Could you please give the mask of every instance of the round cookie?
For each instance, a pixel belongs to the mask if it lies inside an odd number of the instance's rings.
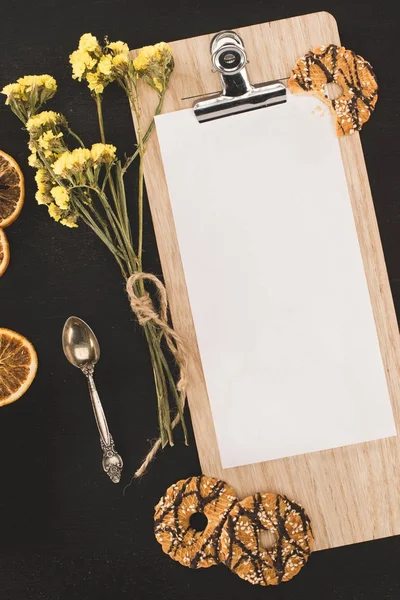
[[[313,546],[313,539],[310,521],[302,507],[284,496],[268,493],[251,496],[236,504],[229,515],[221,533],[219,553],[221,562],[225,564],[235,573],[250,583],[264,586],[275,585],[289,580],[297,574],[307,561]],[[259,537],[262,530],[272,531],[276,538],[276,542],[270,550],[261,546]]]
[[[363,125],[370,117],[376,106],[378,86],[376,77],[370,64],[360,56],[345,48],[331,44],[327,46],[321,46],[314,49],[298,60],[292,72],[288,82],[288,88],[293,94],[309,93],[313,94],[330,107],[336,120],[336,132],[338,137],[350,134],[361,129]],[[343,93],[336,99],[327,99],[325,85],[333,82],[341,86]]]
[[[155,535],[163,550],[173,559],[190,568],[205,568],[219,563],[218,547],[221,531],[228,515],[238,501],[234,491],[224,482],[210,477],[198,476],[179,481],[168,489],[155,508]],[[196,513],[203,513],[207,519],[207,525],[203,531],[198,531],[191,526],[191,517]]]

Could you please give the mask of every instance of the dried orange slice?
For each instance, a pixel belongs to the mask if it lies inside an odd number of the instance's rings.
[[[22,396],[28,389],[35,377],[38,364],[36,352],[32,344],[23,336],[13,331],[4,328],[0,328],[0,407],[13,402]]]
[[[0,150],[0,227],[3,228],[11,224],[18,216],[23,206],[25,194],[23,174],[19,166],[13,158]]]
[[[7,238],[3,230],[0,228],[0,277],[4,273],[8,266],[10,257],[9,247]]]

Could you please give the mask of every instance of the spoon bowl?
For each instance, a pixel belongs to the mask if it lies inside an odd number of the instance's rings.
[[[85,321],[75,316],[71,316],[66,321],[63,329],[62,338],[62,342],[64,353],[69,362],[79,369],[81,369],[90,364],[94,366],[98,361],[100,357],[100,347],[97,338],[92,330]]]

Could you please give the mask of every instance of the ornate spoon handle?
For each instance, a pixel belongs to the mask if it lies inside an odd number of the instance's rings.
[[[100,436],[100,442],[103,453],[103,458],[102,462],[103,468],[113,482],[117,483],[120,481],[123,465],[122,457],[116,452],[113,439],[110,433],[104,412],[95,384],[93,376],[93,365],[88,365],[83,371],[87,378],[90,395],[93,409]]]

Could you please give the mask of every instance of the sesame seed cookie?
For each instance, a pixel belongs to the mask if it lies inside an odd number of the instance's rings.
[[[235,573],[250,583],[264,586],[275,585],[292,579],[306,563],[312,550],[313,544],[313,537],[309,518],[302,507],[284,496],[269,493],[251,496],[236,504],[231,511],[225,523],[221,534],[219,552],[221,561]],[[268,530],[276,536],[276,542],[270,550],[261,546],[259,537],[262,530]]]
[[[319,46],[298,60],[292,72],[288,82],[288,88],[293,94],[312,93],[330,107],[336,121],[336,132],[338,137],[351,134],[360,129],[369,118],[374,110],[378,96],[378,86],[376,77],[370,63],[350,50],[331,44],[327,46]],[[334,99],[329,99],[326,95],[326,84],[334,82],[342,88],[342,95]]]
[[[203,568],[212,566],[219,563],[218,549],[221,532],[228,515],[238,501],[235,492],[224,482],[207,476],[199,476],[182,480],[170,486],[155,508],[155,535],[164,552],[183,565],[190,568]],[[207,525],[203,531],[198,531],[191,526],[191,516],[197,513],[203,513],[207,519]]]

